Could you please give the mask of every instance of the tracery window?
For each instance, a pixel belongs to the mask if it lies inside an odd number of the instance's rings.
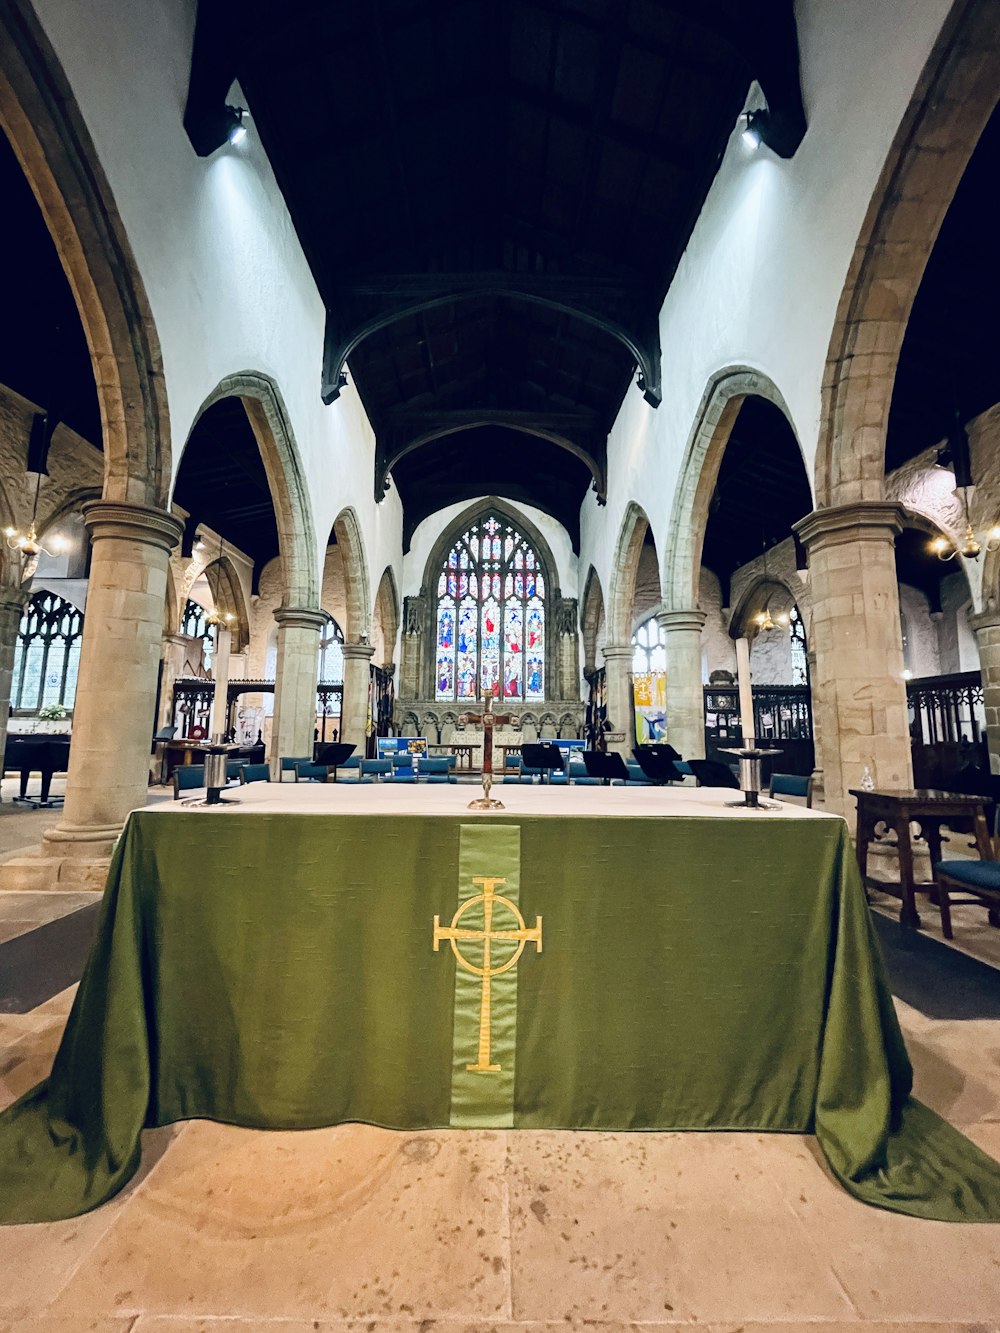
[[[326,612],[327,622],[322,634],[319,647],[319,666],[318,679],[321,684],[343,684],[343,651],[344,635],[338,622]]]
[[[793,604],[789,612],[790,640],[792,679],[792,685],[808,685],[808,673],[807,650],[803,623],[797,607]]]
[[[666,668],[664,638],[664,632],[654,614],[641,624],[632,638],[633,654],[633,674],[644,675],[653,672],[663,672]]]
[[[202,641],[202,665],[206,673],[210,671],[215,644],[213,629],[207,622],[208,611],[197,602],[189,598],[186,603],[180,626],[180,633],[185,636]]]
[[[481,689],[484,695],[500,685],[503,698],[511,700],[535,700],[544,698],[545,650],[545,574],[535,549],[509,521],[490,511],[468,529],[451,549],[438,579],[435,627],[436,662],[435,695],[437,701],[475,700]]]
[[[52,592],[42,590],[31,597],[22,616],[15,652],[11,698],[12,706],[18,710],[34,712],[54,703],[72,709],[75,698],[84,614],[75,606]]]

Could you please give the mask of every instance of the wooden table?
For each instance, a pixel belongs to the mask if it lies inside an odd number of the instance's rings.
[[[852,788],[849,793],[856,798],[858,810],[856,850],[859,871],[864,885],[901,897],[900,923],[919,930],[921,924],[915,901],[915,892],[919,890],[936,894],[936,881],[915,883],[911,839],[911,822],[917,823],[928,845],[932,868],[941,858],[941,826],[957,819],[971,820],[980,859],[991,859],[989,834],[984,811],[985,797],[965,795],[933,789],[888,791],[868,791]],[[896,833],[900,875],[899,882],[884,882],[867,875],[868,846],[875,836],[876,825],[881,822]]]
[[[437,752],[444,752],[456,755],[457,761],[456,767],[471,770],[473,753],[478,747],[472,744],[462,743],[453,743],[449,744],[436,744],[429,746],[430,750]]]

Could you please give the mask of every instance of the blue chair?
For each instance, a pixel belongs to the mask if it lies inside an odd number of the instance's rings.
[[[987,908],[989,925],[1000,929],[1000,863],[995,859],[964,859],[942,861],[934,864],[933,871],[937,887],[937,900],[941,915],[942,933],[946,939],[953,939],[953,934],[950,909],[952,905],[979,905]],[[952,898],[954,892],[965,893],[966,897]],[[1000,824],[1000,805],[995,818]]]
[[[770,780],[769,789],[769,794],[772,798],[776,796],[788,796],[804,798],[807,809],[812,807],[812,776],[773,773]]]
[[[174,795],[175,800],[180,798],[181,792],[203,788],[205,784],[205,765],[191,765],[181,765],[174,769],[172,776]]]
[[[356,774],[355,781],[360,781],[361,777],[361,769],[362,757],[355,753],[350,756],[342,764],[338,766],[338,775],[347,770]]]
[[[454,777],[452,761],[455,756],[423,757],[420,764],[420,775],[430,784],[454,783],[458,780]]]
[[[328,768],[324,765],[315,764],[311,759],[296,761],[294,767],[295,781],[313,781],[325,783],[328,779]]]
[[[407,752],[392,752],[390,760],[394,769],[412,769],[413,765],[413,757],[411,753]]]
[[[288,772],[295,774],[298,765],[312,763],[312,756],[293,757],[281,756],[279,762],[279,782],[284,781],[284,775]]]
[[[271,778],[270,765],[266,763],[258,763],[254,764],[245,764],[240,771],[240,782],[245,785],[256,782],[270,782]]]
[[[246,764],[247,760],[227,760],[226,767],[226,776],[227,782],[238,780],[242,769]]]
[[[653,785],[636,760],[628,758],[625,762],[628,773],[627,781],[628,785]]]
[[[689,763],[683,760],[674,761],[674,765],[677,771],[682,777],[693,776],[693,772]]]
[[[361,760],[361,774],[360,781],[364,783],[380,782],[392,773],[392,764],[390,760],[366,759]]]

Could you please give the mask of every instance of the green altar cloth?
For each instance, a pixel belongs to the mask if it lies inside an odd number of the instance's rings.
[[[433,948],[434,916],[445,926],[472,889],[458,881],[462,832],[475,821],[419,815],[248,813],[133,813],[112,862],[98,934],[50,1079],[0,1115],[0,1221],[56,1220],[91,1209],[119,1191],[139,1165],[141,1129],[196,1116],[261,1128],[311,1127],[355,1120],[410,1130],[453,1124],[453,1071],[470,1062],[455,1050],[456,961],[449,944]],[[911,1073],[844,823],[834,819],[578,818],[494,815],[477,826],[519,831],[519,911],[544,934],[520,956],[509,1014],[517,1053],[509,1123],[518,1128],[747,1130],[815,1133],[834,1173],[858,1199],[915,1216],[966,1221],[1000,1220],[1000,1166],[910,1096]]]

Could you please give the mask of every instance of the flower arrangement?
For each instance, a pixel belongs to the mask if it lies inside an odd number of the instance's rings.
[[[48,721],[66,719],[69,715],[69,711],[64,705],[57,703],[51,703],[41,708],[38,713],[38,719]]]

